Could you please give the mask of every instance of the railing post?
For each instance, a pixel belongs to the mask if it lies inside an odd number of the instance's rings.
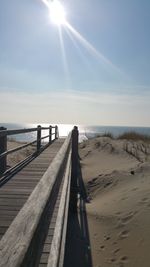
[[[49,144],[51,144],[52,140],[52,126],[49,126]]]
[[[41,147],[41,125],[38,125],[37,130],[37,153],[40,149]]]
[[[7,151],[7,135],[3,135],[5,136],[0,137],[0,154],[5,153],[3,152]],[[6,156],[0,159],[0,176],[6,171],[7,163],[7,156]],[[0,127],[0,131],[7,130],[6,128],[2,127]]]
[[[79,135],[77,126],[74,126],[74,129],[72,131],[72,154],[71,159],[72,163],[71,176],[71,186],[70,203],[70,207],[73,212],[77,212],[77,199],[78,189],[77,185],[78,167],[78,135]]]
[[[59,138],[57,137],[58,133],[58,126],[56,124],[55,129],[55,139]]]

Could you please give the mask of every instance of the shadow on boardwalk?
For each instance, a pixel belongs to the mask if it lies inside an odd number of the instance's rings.
[[[82,176],[81,167],[79,162],[78,180],[79,190],[78,209],[78,213],[73,213],[69,211],[68,225],[67,232],[66,246],[64,263],[64,267],[92,267],[91,249],[90,244],[88,226],[86,211],[86,207],[85,204],[87,200],[87,196]]]

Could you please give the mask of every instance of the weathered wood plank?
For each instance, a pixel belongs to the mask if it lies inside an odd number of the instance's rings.
[[[40,263],[43,264],[43,263],[47,264],[49,253],[45,253],[47,252],[44,253],[43,252],[40,260]]]

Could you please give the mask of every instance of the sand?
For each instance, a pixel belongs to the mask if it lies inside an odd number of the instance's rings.
[[[150,267],[150,255],[149,251],[150,245],[150,145],[140,142],[133,142],[125,140],[113,140],[107,137],[100,137],[80,143],[79,150],[82,176],[85,186],[87,194],[86,199],[80,199],[78,206],[79,214],[71,217],[71,227],[69,231],[70,238],[68,247],[65,267],[71,266],[88,267]],[[12,166],[30,154],[34,148],[30,147],[9,156],[8,159],[8,165]],[[20,142],[8,141],[8,150],[21,145]]]
[[[35,148],[34,146],[31,146],[27,147],[23,149],[16,152],[12,153],[7,156],[7,166],[8,168],[13,166],[17,164],[18,163],[23,160],[34,152],[35,152]],[[10,150],[21,146],[25,144],[25,143],[14,141],[16,140],[9,140],[7,143],[7,150]]]
[[[150,245],[150,145],[140,141],[136,142],[124,140],[113,140],[107,137],[101,137],[85,141],[80,145],[79,153],[81,158],[82,174],[88,195],[86,206],[87,219],[89,235],[89,239],[92,259],[92,267],[98,267],[146,267],[150,267],[150,255],[149,251]]]

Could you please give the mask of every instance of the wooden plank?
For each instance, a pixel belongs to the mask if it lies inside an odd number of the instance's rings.
[[[50,251],[50,249],[51,245],[49,244],[45,244],[43,248],[43,252],[45,253],[49,253]]]
[[[40,262],[42,264],[47,264],[49,253],[43,253],[41,257]]]
[[[51,244],[53,236],[53,232],[52,231],[52,235],[48,235],[45,241],[45,244]]]
[[[15,267],[19,267],[27,252],[29,246],[41,217],[44,208],[52,191],[53,186],[64,161],[67,152],[70,145],[71,136],[70,134],[61,148],[48,169],[44,174],[29,198],[17,216],[14,220],[4,236],[0,242],[1,259],[0,263],[0,267],[5,267],[5,266],[9,267],[11,266]]]
[[[12,215],[14,216],[18,213],[17,210],[10,210],[4,209],[6,210],[0,210],[0,219],[1,217],[1,216],[5,215],[9,215],[7,216]]]
[[[23,205],[24,204],[26,200],[24,199],[11,199],[13,200],[7,199],[2,200],[4,199],[0,199],[0,206],[3,205],[1,206],[6,206],[11,205],[9,206],[16,205]]]
[[[3,194],[0,195],[0,200],[2,198],[3,199],[4,198],[9,199],[13,199],[11,198],[15,199],[18,198],[16,199],[25,198],[26,199],[27,198],[29,194],[28,195],[26,194],[22,195],[24,194],[12,194],[10,191],[9,193]]]
[[[6,232],[7,228],[6,226],[1,226],[0,229],[0,234],[1,236]]]

